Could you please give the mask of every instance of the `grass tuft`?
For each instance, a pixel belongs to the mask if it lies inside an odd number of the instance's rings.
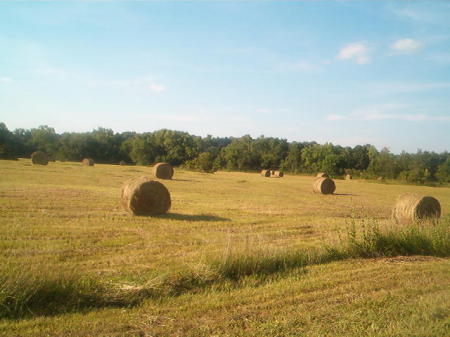
[[[73,271],[58,271],[47,268],[43,265],[31,267],[27,266],[16,266],[6,265],[0,271],[0,318],[18,318],[27,316],[50,315],[92,308],[111,306],[129,306],[137,302],[135,296],[127,292],[120,292],[113,287],[107,285],[92,277],[85,276]]]
[[[405,227],[382,230],[378,223],[373,220],[363,222],[361,226],[352,221],[345,236],[336,244],[319,249],[302,250],[283,250],[275,252],[260,250],[249,251],[248,249],[242,252],[228,253],[223,257],[210,262],[210,267],[222,278],[236,280],[249,275],[265,275],[277,273],[297,268],[302,268],[310,265],[326,263],[352,258],[368,258],[416,255],[427,255],[443,257],[450,257],[450,222],[448,218],[434,225],[417,224]]]
[[[342,253],[350,258],[360,258],[389,257],[403,255],[430,255],[442,257],[450,256],[450,222],[448,218],[438,223],[432,224],[419,223],[404,227],[382,230],[375,221],[368,225],[362,225],[359,232],[354,222],[350,226],[345,240],[341,241],[340,249]]]

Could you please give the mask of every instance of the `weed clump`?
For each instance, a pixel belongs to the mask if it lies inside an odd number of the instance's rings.
[[[74,271],[58,271],[41,265],[31,268],[23,266],[16,266],[6,265],[0,271],[0,318],[16,318],[40,315],[50,315],[92,308],[96,308],[108,306],[126,306],[135,303],[135,298],[124,293],[117,292],[114,288],[102,283],[95,278],[82,275]]]

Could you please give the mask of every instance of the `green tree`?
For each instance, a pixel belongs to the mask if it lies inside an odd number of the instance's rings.
[[[185,166],[189,169],[209,173],[216,171],[214,163],[214,159],[212,154],[208,152],[204,152],[200,154],[199,155],[199,156],[192,160],[188,161],[187,161]]]
[[[14,159],[16,158],[15,153],[15,141],[14,136],[8,129],[4,123],[0,123],[0,159]]]
[[[450,183],[450,156],[445,162],[438,166],[436,174],[436,176],[439,182],[444,183]]]

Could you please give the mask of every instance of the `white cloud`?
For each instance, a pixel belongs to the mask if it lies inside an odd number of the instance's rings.
[[[162,92],[166,90],[167,89],[166,86],[165,86],[161,84],[151,83],[153,84],[150,84],[149,88],[151,91],[158,92]]]
[[[392,44],[391,49],[399,53],[406,54],[412,54],[416,52],[422,48],[422,45],[418,42],[412,39],[408,38],[404,39],[400,39],[396,41]]]
[[[353,60],[359,64],[366,64],[370,62],[369,49],[366,43],[364,42],[355,42],[347,45],[343,47],[340,51],[338,55],[338,58],[343,59]]]
[[[12,78],[6,76],[2,76],[1,78],[0,76],[0,83],[9,83],[13,81]]]

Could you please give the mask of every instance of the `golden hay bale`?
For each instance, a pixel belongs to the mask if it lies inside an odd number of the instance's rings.
[[[126,162],[122,160],[122,161],[119,162],[119,165],[124,166],[128,164]]]
[[[384,178],[380,176],[380,177],[377,178],[378,181],[380,181],[384,180]]]
[[[317,193],[328,194],[333,194],[336,188],[334,181],[330,178],[322,177],[323,178],[318,178],[314,181],[313,186],[313,191]]]
[[[94,166],[94,160],[90,158],[85,158],[84,160],[83,158],[82,164],[86,166]]]
[[[414,194],[406,194],[400,196],[397,200],[395,205],[392,211],[392,216],[396,221],[397,223],[404,224],[420,221],[428,219],[436,219],[440,217],[441,213],[441,208],[440,204],[438,200],[430,196],[425,196]]]
[[[154,176],[160,179],[172,179],[172,177],[174,173],[174,171],[171,165],[167,163],[158,163],[154,166],[153,171]]]
[[[274,171],[272,171],[272,177],[278,177],[280,178],[284,176],[284,173],[280,171],[276,170]]]
[[[171,208],[171,198],[168,190],[161,182],[144,177],[138,177],[128,181],[123,185],[121,199],[123,207],[129,212],[136,215],[156,215],[165,213]]]
[[[49,161],[47,154],[41,151],[35,151],[37,152],[33,152],[31,156],[31,160],[33,164],[42,165],[47,165]]]
[[[352,175],[348,174],[345,175],[345,180],[351,180],[352,179]]]
[[[328,174],[323,172],[318,172],[320,173],[317,173],[316,177],[319,178],[329,178],[329,175]]]
[[[261,172],[261,176],[266,177],[270,177],[271,173],[271,171],[269,170],[262,170]]]

